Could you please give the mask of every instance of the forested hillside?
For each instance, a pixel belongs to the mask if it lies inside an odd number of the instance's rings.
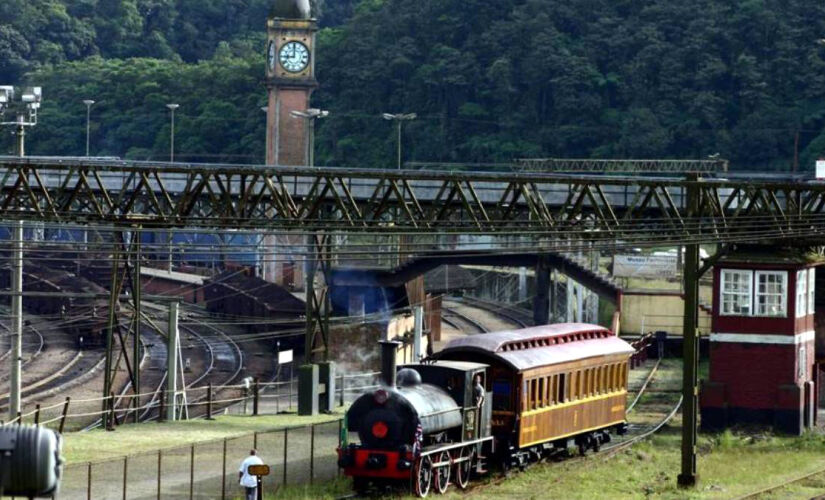
[[[825,3],[795,0],[435,0],[326,0],[317,6],[324,27],[319,36],[317,105],[332,112],[318,127],[318,163],[375,166],[393,164],[394,131],[379,115],[383,112],[417,112],[420,118],[405,129],[405,157],[423,161],[504,161],[516,157],[702,157],[717,153],[731,159],[735,168],[790,169],[798,136],[801,168],[811,169],[813,160],[825,152]],[[263,83],[265,19],[271,0],[4,0],[0,6],[0,80],[42,84],[45,98],[40,124],[30,137],[30,151],[41,154],[81,154],[85,145],[85,97],[99,101],[93,109],[93,153],[138,158],[161,158],[168,154],[168,117],[164,103],[180,102],[177,149],[182,159],[220,161],[259,162],[263,157],[265,89]],[[4,149],[11,144],[4,133]]]

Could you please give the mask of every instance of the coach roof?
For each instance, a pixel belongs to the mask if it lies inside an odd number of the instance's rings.
[[[523,329],[462,337],[453,340],[439,353],[434,357],[441,359],[455,359],[455,354],[471,352],[481,353],[500,360],[517,370],[524,370],[537,367],[595,357],[620,354],[631,355],[634,351],[630,345],[601,326],[577,323],[565,323]]]

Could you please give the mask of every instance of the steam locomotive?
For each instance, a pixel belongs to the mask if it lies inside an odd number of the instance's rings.
[[[358,444],[343,443],[338,450],[339,466],[353,479],[355,489],[361,494],[371,486],[408,484],[413,493],[424,498],[431,489],[444,494],[451,481],[464,490],[473,474],[483,473],[490,465],[505,469],[523,467],[532,461],[577,447],[581,454],[611,440],[611,432],[622,434],[627,430],[626,411],[628,360],[635,350],[604,327],[574,323],[543,326],[453,339],[443,350],[421,364],[405,365],[399,370],[394,366],[396,343],[382,344],[382,377],[386,386],[362,394],[346,412],[347,431],[358,435]]]

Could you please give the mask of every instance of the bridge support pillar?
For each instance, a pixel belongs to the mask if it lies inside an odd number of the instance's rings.
[[[535,283],[536,286],[533,305],[533,319],[535,325],[545,325],[549,323],[550,319],[550,268],[546,257],[540,257],[535,268],[535,274],[536,278]]]
[[[306,325],[304,355],[304,365],[300,367],[299,384],[299,415],[317,415],[319,404],[319,366],[315,361],[316,354],[322,354],[323,362],[329,362],[329,331],[330,301],[328,290],[331,254],[329,243],[329,235],[317,234],[309,237],[306,268]],[[317,273],[320,262],[321,273]]]

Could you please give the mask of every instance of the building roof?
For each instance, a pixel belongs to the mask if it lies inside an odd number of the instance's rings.
[[[461,353],[475,352],[499,360],[519,371],[537,367],[608,355],[624,354],[629,355],[635,352],[630,345],[605,328],[597,325],[574,323],[563,323],[509,331],[505,331],[457,338],[449,342],[445,348],[437,354],[436,358],[450,359]]]

